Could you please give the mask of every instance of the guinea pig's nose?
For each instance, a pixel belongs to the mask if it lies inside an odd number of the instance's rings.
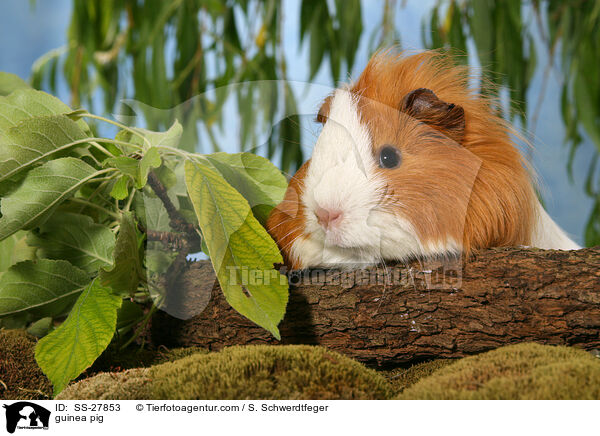
[[[320,225],[326,229],[333,226],[337,225],[341,221],[343,214],[340,210],[330,209],[326,209],[321,207],[317,207],[315,211],[315,215]]]

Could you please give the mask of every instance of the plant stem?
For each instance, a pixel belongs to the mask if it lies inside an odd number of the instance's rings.
[[[124,350],[138,338],[145,330],[152,316],[156,311],[158,307],[157,307],[162,301],[162,297],[157,303],[159,304],[153,304],[148,312],[144,317],[140,324],[140,325],[134,334],[130,339],[125,342],[125,344],[120,347],[120,350]]]
[[[109,156],[113,156],[113,154],[111,153],[99,144],[96,142],[92,140],[93,141],[89,141],[90,144],[98,150],[105,154]]]
[[[73,198],[70,198],[69,201],[79,204],[80,204],[102,211],[115,218],[120,221],[121,217],[118,213],[109,210],[99,205],[81,198],[75,198],[77,197]]]
[[[104,189],[109,182],[118,176],[118,174],[116,173],[110,177],[94,179],[94,181],[99,181],[101,182],[94,192],[87,198],[88,203],[89,202]],[[102,196],[98,197],[107,204],[112,205],[107,199]],[[85,207],[86,206],[82,206],[78,213],[81,213]]]
[[[141,138],[146,143],[149,148],[151,145],[147,138],[143,135],[135,130],[121,123],[99,116],[88,113],[80,115],[81,117],[85,117],[99,120],[114,125],[135,135]]]
[[[187,159],[191,156],[193,156],[193,154],[183,151],[173,147],[161,145],[162,146],[155,146],[160,149],[167,150],[185,159]]]
[[[102,138],[95,139],[101,142],[109,143],[117,145],[121,145],[129,147],[135,148],[138,150],[143,150],[143,147],[126,141],[121,141],[112,139]]]
[[[138,190],[132,189],[131,193],[125,206],[124,211],[129,211],[133,200],[137,191]]]

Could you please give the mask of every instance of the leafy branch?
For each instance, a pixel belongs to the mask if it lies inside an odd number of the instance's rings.
[[[176,283],[188,255],[202,251],[210,257],[227,300],[240,313],[279,337],[277,326],[283,317],[287,302],[287,282],[273,267],[282,260],[276,245],[262,226],[269,212],[283,197],[287,179],[266,159],[248,153],[199,155],[185,151],[179,147],[184,130],[177,120],[167,131],[159,132],[129,126],[80,110],[74,111],[50,95],[30,89],[14,76],[2,73],[0,77],[0,284],[0,326],[46,325],[36,349],[36,360],[53,383],[56,394],[92,364],[111,343],[123,348],[136,341],[155,311],[161,308],[171,289],[163,283]],[[114,139],[93,136],[86,119],[113,124],[120,129]],[[240,271],[249,268],[273,276],[273,281],[263,284],[245,283]],[[136,300],[151,307],[132,312],[131,306]]]

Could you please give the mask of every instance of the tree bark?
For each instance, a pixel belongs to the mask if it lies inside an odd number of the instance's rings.
[[[267,332],[238,314],[225,302],[209,262],[192,263],[169,292],[170,301],[179,301],[189,314],[209,301],[203,313],[186,320],[177,319],[159,311],[152,323],[152,342],[169,346],[202,346],[214,351],[228,345],[273,343],[323,345],[373,366],[388,366],[437,358],[457,358],[509,344],[530,341],[547,344],[562,344],[579,346],[587,349],[600,348],[600,247],[566,251],[508,248],[482,251],[465,260],[414,262],[347,272],[321,271],[290,274],[290,296],[285,317],[280,325],[281,341],[277,341]]]

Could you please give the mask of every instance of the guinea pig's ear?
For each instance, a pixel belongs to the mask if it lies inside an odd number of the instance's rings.
[[[323,102],[315,119],[315,121],[321,123],[321,124],[325,124],[328,118],[331,103],[333,96],[334,95],[328,95]]]
[[[433,91],[425,88],[419,88],[411,92],[405,96],[400,105],[400,110],[442,132],[455,141],[461,144],[464,135],[465,123],[464,111],[462,107],[457,105],[445,102],[439,99]]]

